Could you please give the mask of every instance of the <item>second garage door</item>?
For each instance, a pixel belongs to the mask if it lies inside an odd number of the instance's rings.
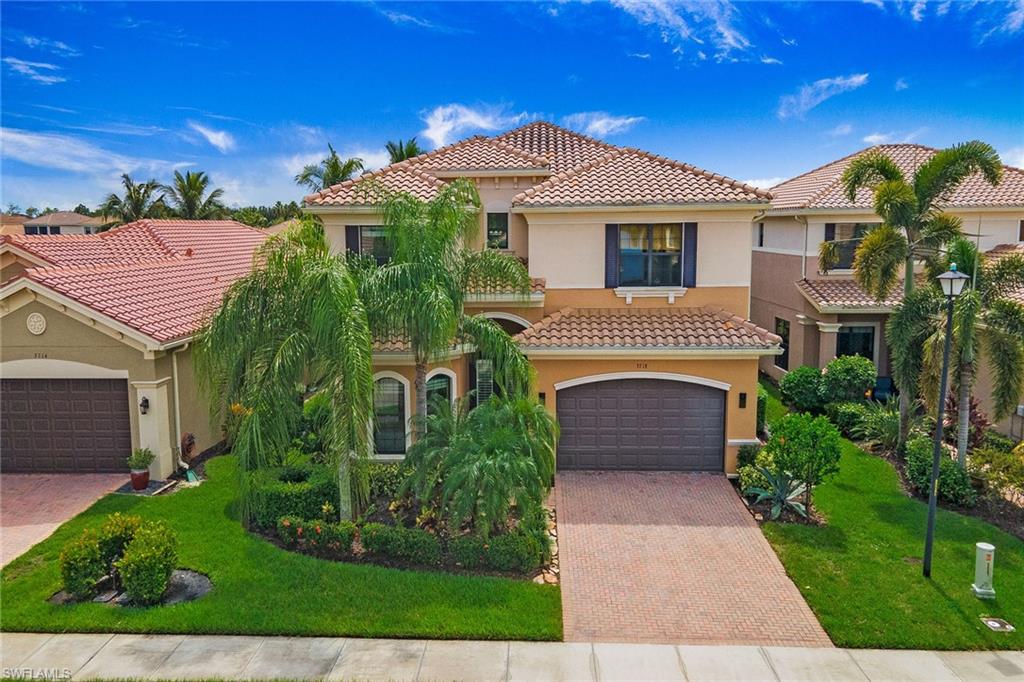
[[[131,453],[131,432],[127,381],[122,379],[2,379],[0,383],[0,463],[4,472],[122,472],[126,470],[126,457]]]
[[[724,423],[725,391],[708,386],[660,379],[622,379],[582,384],[557,391],[557,415],[561,430],[556,464],[562,469],[666,470],[679,471],[724,471]]]

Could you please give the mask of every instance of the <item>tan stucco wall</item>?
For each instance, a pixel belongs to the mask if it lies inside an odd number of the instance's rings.
[[[977,366],[977,375],[973,390],[974,395],[978,398],[980,409],[993,420],[993,405],[991,397],[993,386],[993,378],[989,364],[984,355],[984,338],[981,339],[982,355]],[[1002,433],[1018,439],[1024,440],[1024,418],[1011,413],[1011,415],[995,423],[995,428]],[[1018,404],[1024,404],[1024,392],[1018,399]],[[984,335],[983,329],[980,333]]]
[[[622,372],[662,372],[687,375],[717,380],[731,385],[726,397],[726,440],[739,441],[756,439],[757,359],[629,359],[569,358],[547,359],[531,358],[537,372],[537,391],[545,394],[545,405],[551,414],[556,414],[557,394],[554,385],[565,380],[589,376]],[[735,473],[738,444],[730,445],[726,444],[725,469],[727,473]],[[747,394],[747,408],[739,409],[739,395],[742,391]]]
[[[725,309],[734,314],[746,316],[750,313],[748,308],[750,293],[748,287],[703,287],[688,288],[684,295],[676,295],[674,303],[670,304],[665,296],[644,298],[634,297],[628,305],[626,299],[617,295],[614,289],[548,289],[545,296],[544,307],[545,314],[550,314],[565,307],[590,308],[695,308],[707,306]]]

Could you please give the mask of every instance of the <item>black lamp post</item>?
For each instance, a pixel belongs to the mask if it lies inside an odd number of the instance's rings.
[[[934,439],[932,471],[931,472],[927,526],[923,565],[923,576],[930,579],[937,500],[938,483],[942,450],[944,406],[948,385],[948,371],[952,340],[954,301],[962,291],[969,277],[958,271],[956,264],[952,263],[949,271],[937,276],[946,299],[946,331],[938,401],[936,425]]]

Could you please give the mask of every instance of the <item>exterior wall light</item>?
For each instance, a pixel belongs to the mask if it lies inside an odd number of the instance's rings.
[[[144,415],[147,414],[150,405],[148,397],[143,397],[139,403],[140,413]]]

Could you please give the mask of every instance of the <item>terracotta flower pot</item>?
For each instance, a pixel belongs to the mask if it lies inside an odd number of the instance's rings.
[[[144,469],[142,470],[131,470],[130,473],[133,490],[141,491],[146,489],[149,483],[150,474],[148,469]]]

